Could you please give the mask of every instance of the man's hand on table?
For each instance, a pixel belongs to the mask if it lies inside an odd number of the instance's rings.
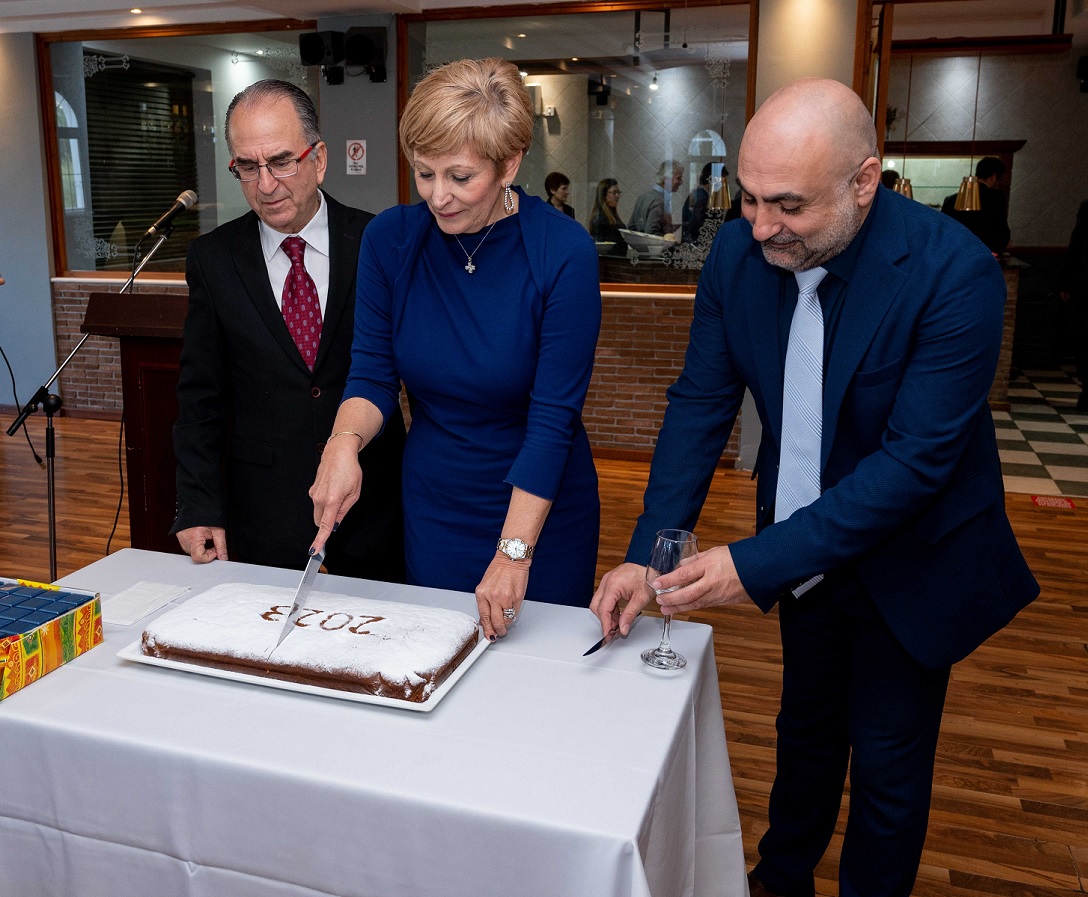
[[[177,538],[183,550],[197,563],[207,563],[213,560],[228,560],[225,528],[219,527],[196,526],[182,530],[177,533]]]
[[[645,583],[646,567],[628,562],[605,574],[592,598],[590,609],[600,620],[606,644],[618,635],[627,636],[634,621],[651,599],[652,593]]]

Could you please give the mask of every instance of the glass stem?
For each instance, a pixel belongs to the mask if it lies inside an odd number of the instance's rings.
[[[672,653],[670,638],[671,616],[667,615],[663,617],[663,629],[661,641],[658,649],[660,653],[668,654]]]

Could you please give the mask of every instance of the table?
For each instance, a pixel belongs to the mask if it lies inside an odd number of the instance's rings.
[[[629,638],[585,659],[580,655],[600,634],[589,611],[527,602],[511,635],[488,648],[439,706],[424,714],[303,694],[121,661],[115,653],[138,638],[145,621],[129,627],[106,624],[104,643],[0,703],[0,870],[4,893],[90,897],[145,893],[165,897],[403,897],[490,895],[529,897],[668,897],[747,894],[739,818],[731,778],[709,626],[675,622],[671,640],[690,662],[681,673],[660,673],[642,665],[637,654],[658,640],[658,620],[642,619]],[[58,581],[65,586],[98,590],[105,598],[141,581],[190,585],[179,601],[224,581],[295,585],[299,573],[227,562],[196,566],[186,557],[126,548]],[[316,589],[456,608],[476,614],[472,595],[319,575]]]

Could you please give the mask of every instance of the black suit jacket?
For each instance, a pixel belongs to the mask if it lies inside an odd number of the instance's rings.
[[[307,369],[287,329],[271,287],[261,248],[258,218],[253,211],[193,240],[188,253],[186,277],[190,293],[178,385],[179,415],[174,431],[177,472],[177,516],[172,532],[199,525],[225,527],[232,559],[274,566],[302,568],[316,531],[309,491],[342,396],[349,365],[354,326],[356,266],[361,234],[373,215],[343,205],[327,196],[330,246],[330,281],[320,345],[313,373]],[[405,433],[403,420],[396,414],[361,456],[364,474],[362,495],[329,542],[325,565],[332,572],[396,581],[403,580],[403,536],[400,506],[400,467]]]
[[[981,240],[992,253],[1000,254],[1007,249],[1010,238],[1010,229],[1008,223],[1007,200],[1003,192],[980,182],[979,186],[980,200],[980,211],[956,211],[955,204],[958,194],[952,194],[946,197],[942,205],[942,212],[952,217],[965,226]]]

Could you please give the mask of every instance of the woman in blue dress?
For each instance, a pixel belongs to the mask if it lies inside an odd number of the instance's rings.
[[[410,396],[412,418],[404,458],[403,491],[408,582],[475,593],[485,636],[505,636],[524,599],[587,606],[593,592],[599,528],[597,478],[581,414],[590,379],[601,315],[597,254],[591,237],[576,221],[512,185],[532,136],[532,105],[516,67],[503,59],[451,62],[422,79],[406,105],[400,127],[401,147],[411,164],[421,204],[391,208],[368,224],[360,249],[352,365],[341,406],[312,490],[318,527],[316,550],[358,497],[361,477],[357,454],[398,410],[401,382]]]

